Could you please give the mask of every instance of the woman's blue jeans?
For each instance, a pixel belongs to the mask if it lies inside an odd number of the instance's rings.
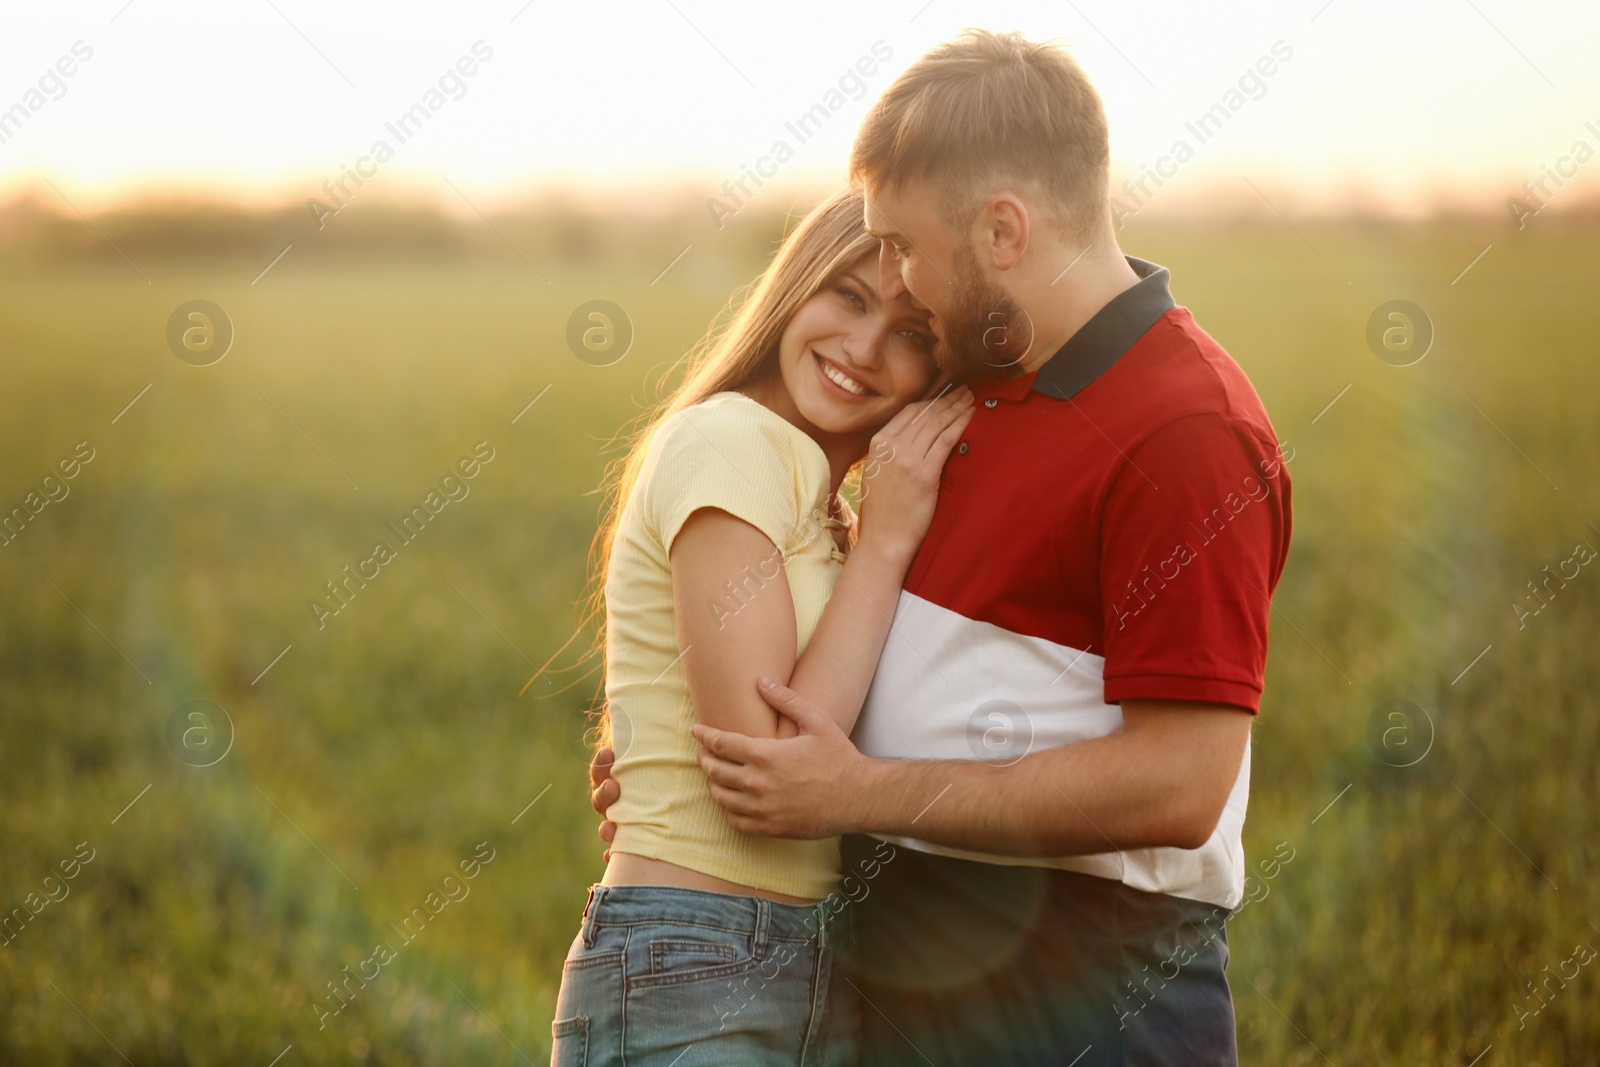
[[[565,962],[553,1030],[552,1067],[692,1067],[733,1064],[755,1067],[839,1067],[855,1059],[856,1003],[835,965],[834,944],[849,934],[849,901],[833,897],[812,905],[790,905],[758,898],[673,887],[596,885],[591,888],[582,923]]]

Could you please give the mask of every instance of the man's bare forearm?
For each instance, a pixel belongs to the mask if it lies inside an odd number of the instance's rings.
[[[1198,848],[1214,829],[1248,739],[1248,716],[1233,710],[1209,736],[1186,737],[1159,730],[1126,731],[1032,754],[1007,767],[968,760],[924,761],[872,760],[851,805],[852,828],[864,832],[913,837],[942,845],[1019,857],[1080,855],[1159,846]]]

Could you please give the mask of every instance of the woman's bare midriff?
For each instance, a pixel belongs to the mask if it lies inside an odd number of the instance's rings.
[[[755,896],[781,903],[804,905],[815,903],[815,899],[793,896],[739,884],[668,862],[628,853],[613,851],[602,880],[604,885],[647,885],[668,886],[744,896]]]

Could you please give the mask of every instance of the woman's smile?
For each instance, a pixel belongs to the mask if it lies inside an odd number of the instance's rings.
[[[823,383],[825,391],[836,398],[849,402],[875,398],[881,395],[858,378],[849,373],[838,363],[828,359],[812,349],[811,355],[817,367],[819,378]]]

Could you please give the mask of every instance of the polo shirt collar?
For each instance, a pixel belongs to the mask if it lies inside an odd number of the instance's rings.
[[[1166,312],[1177,306],[1169,290],[1170,273],[1165,267],[1130,256],[1124,258],[1141,280],[1112,299],[1057,350],[1035,373],[1014,375],[1015,368],[988,373],[971,383],[980,396],[1022,401],[1032,390],[1057,399],[1071,399],[1109,369],[1117,359],[1144,335]]]
[[[1170,274],[1167,268],[1130,256],[1124,258],[1140,279],[1136,284],[1114,297],[1074,334],[1035,373],[1032,390],[1060,399],[1070,399],[1103,374],[1165,314],[1176,306],[1169,287]]]

